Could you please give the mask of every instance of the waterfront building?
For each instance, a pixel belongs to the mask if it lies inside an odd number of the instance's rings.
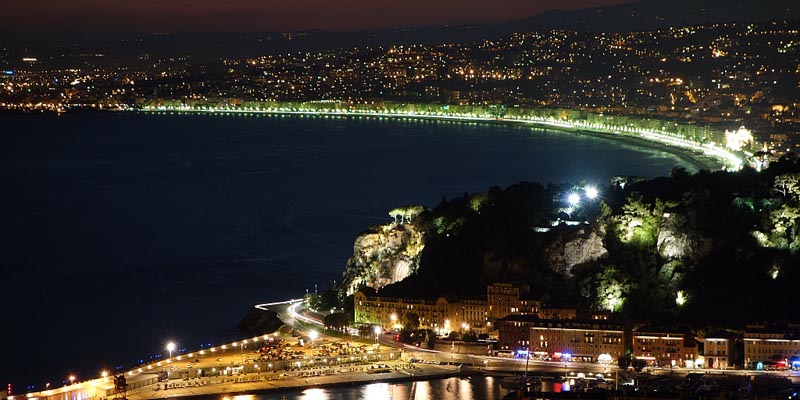
[[[726,331],[717,331],[706,335],[703,339],[705,364],[706,368],[725,369],[733,365],[732,361],[733,348],[735,340],[735,335]]]
[[[567,362],[569,361],[596,362],[600,360],[616,359],[624,354],[624,331],[621,325],[605,320],[594,320],[590,321],[576,320],[545,320],[533,315],[511,315],[497,321],[499,332],[499,345],[501,350],[511,350],[520,353],[527,352],[535,357]]]
[[[407,314],[412,313],[419,315],[420,328],[433,330],[439,334],[444,335],[452,331],[463,332],[471,330],[481,333],[495,332],[498,327],[494,321],[510,315],[526,315],[536,319],[559,320],[575,320],[578,314],[576,307],[543,307],[540,301],[531,299],[520,299],[520,286],[504,283],[493,283],[487,287],[486,298],[457,298],[450,296],[440,296],[434,299],[415,299],[400,297],[378,296],[373,289],[365,289],[354,293],[354,324],[368,324],[379,325],[384,329],[399,329],[403,327]],[[590,319],[607,319],[605,313],[596,318],[593,313]]]
[[[677,330],[667,330],[642,329],[632,332],[633,352],[633,357],[638,359],[645,360],[648,365],[659,367],[679,367],[694,366],[697,354],[697,343],[685,332]]]
[[[747,325],[743,339],[744,345],[745,368],[762,369],[784,369],[788,367],[800,367],[800,324],[773,324],[755,324]]]
[[[457,330],[463,333],[468,330],[474,330],[480,332],[484,331],[492,325],[488,323],[488,312],[487,301],[480,299],[460,299],[449,303],[448,319],[450,320],[452,330]]]
[[[383,297],[375,295],[368,296],[364,291],[359,291],[354,294],[354,324],[370,324],[379,325],[384,329],[401,329],[404,323],[406,314],[411,313],[416,314],[419,318],[420,328],[431,329],[437,332],[449,332],[451,328],[451,321],[447,318],[451,308],[451,303],[442,296],[435,299],[411,299],[399,297]]]

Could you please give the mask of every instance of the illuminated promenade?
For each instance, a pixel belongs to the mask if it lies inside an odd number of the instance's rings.
[[[368,338],[356,341],[317,336],[314,330],[305,330],[303,335],[286,330],[272,334],[253,337],[205,349],[173,355],[176,346],[171,343],[167,347],[170,357],[163,360],[144,364],[129,370],[119,372],[117,376],[124,376],[127,382],[126,398],[134,400],[239,393],[355,384],[375,382],[421,380],[450,376],[458,372],[459,367],[450,365],[412,364],[401,349],[379,344]],[[71,375],[72,383],[63,387],[8,397],[12,400],[91,400],[110,399],[122,396],[116,389],[113,377],[103,370],[98,378],[80,381]],[[314,326],[319,322],[296,312],[300,299],[256,305],[256,308],[276,310],[288,326],[299,326],[298,322]],[[259,347],[274,343],[277,348],[287,349],[288,357],[260,358]],[[320,355],[315,349],[325,347],[346,349],[347,354]]]
[[[677,134],[661,130],[639,128],[631,125],[619,125],[586,121],[574,121],[549,117],[528,116],[524,117],[495,117],[485,113],[425,112],[349,109],[317,110],[298,108],[268,108],[264,109],[219,107],[215,108],[172,107],[160,106],[158,107],[148,107],[134,111],[194,113],[230,114],[308,115],[313,116],[355,116],[426,119],[489,123],[494,122],[523,124],[578,132],[582,131],[602,134],[611,139],[639,139],[703,155],[718,160],[726,170],[740,170],[744,164],[742,157],[728,150],[719,143],[697,143]]]
[[[608,380],[613,380],[618,369],[615,365],[588,363],[534,361],[427,350],[400,344],[382,335],[376,335],[376,343],[367,338],[350,343],[345,340],[326,337],[316,339],[311,330],[306,330],[307,337],[285,333],[257,336],[197,351],[187,352],[121,372],[126,377],[128,386],[124,396],[132,400],[221,395],[224,400],[250,400],[245,395],[261,392],[320,388],[345,385],[357,385],[375,382],[393,382],[444,378],[464,373],[460,365],[469,365],[474,373],[511,373],[525,370],[533,374],[561,374],[568,376],[604,374]],[[102,400],[122,397],[123,393],[117,393],[112,377],[104,373],[98,378],[78,382],[59,388],[8,397],[12,400]],[[293,349],[310,353],[308,349],[326,345],[357,347],[363,350],[359,354],[322,356],[318,355],[299,356],[289,359],[259,360],[255,350],[265,344],[277,340],[285,341]],[[746,375],[769,375],[789,378],[796,383],[800,380],[799,371],[710,370],[657,368],[649,372],[656,375],[684,375],[691,373]],[[318,321],[298,313],[297,308],[302,304],[300,299],[259,305],[255,308],[276,310],[289,325],[317,325]],[[302,339],[314,342],[310,346],[301,344]],[[429,361],[411,363],[412,359]],[[175,348],[169,345],[170,352]]]

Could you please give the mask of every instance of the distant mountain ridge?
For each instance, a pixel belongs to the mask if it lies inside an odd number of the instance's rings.
[[[187,32],[153,33],[29,32],[0,31],[0,42],[12,46],[0,53],[0,66],[11,67],[9,60],[25,56],[42,56],[47,53],[63,54],[100,53],[120,59],[135,59],[139,54],[148,53],[156,57],[169,57],[177,55],[189,55],[195,61],[205,62],[229,57],[238,58],[297,51],[322,51],[339,48],[418,44],[467,43],[507,36],[512,33],[556,29],[598,32],[616,32],[649,30],[667,27],[723,22],[761,22],[777,19],[783,20],[800,18],[800,3],[795,0],[767,0],[760,2],[749,0],[641,0],[630,3],[570,11],[552,10],[531,17],[494,24],[478,25],[441,26],[349,32],[310,31],[289,33],[267,32]]]
[[[680,26],[724,22],[761,22],[776,19],[791,19],[800,17],[800,2],[789,0],[768,0],[764,1],[742,0],[675,0],[671,1],[651,0],[640,0],[635,2],[605,7],[588,8],[574,11],[553,10],[528,18],[509,22],[506,27],[507,31],[515,32],[548,29],[563,29],[587,31],[607,31],[612,32],[649,30],[671,26]]]

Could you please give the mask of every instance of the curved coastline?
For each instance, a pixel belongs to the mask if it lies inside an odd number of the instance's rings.
[[[473,116],[461,116],[388,113],[372,112],[329,112],[307,111],[267,110],[211,110],[172,108],[164,109],[132,109],[136,112],[153,113],[219,114],[228,115],[246,114],[263,115],[289,115],[351,118],[355,117],[400,119],[405,118],[423,120],[439,120],[444,121],[518,125],[535,127],[618,142],[643,149],[662,151],[676,156],[693,165],[699,170],[716,171],[726,169],[731,163],[732,155],[724,155],[704,152],[701,146],[687,143],[683,146],[672,144],[659,140],[649,139],[645,136],[619,133],[605,132],[599,129],[593,129],[570,125],[566,123],[556,123],[544,121],[534,121],[511,118],[496,118]]]

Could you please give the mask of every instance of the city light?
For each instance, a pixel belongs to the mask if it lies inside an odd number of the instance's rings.
[[[687,299],[687,295],[682,291],[678,291],[677,294],[675,301],[678,306],[682,306],[686,303]]]
[[[169,342],[166,347],[169,353],[169,358],[171,361],[173,351],[176,349],[176,344],[173,342]]]
[[[597,188],[596,188],[592,186],[589,186],[585,188],[585,194],[588,199],[593,199],[597,198],[599,194]]]
[[[570,205],[574,207],[575,206],[580,202],[580,196],[576,193],[570,193],[567,197],[567,201]]]
[[[375,338],[376,344],[377,346],[378,342],[379,336],[381,332],[381,327],[379,326],[375,326],[374,329]]]

